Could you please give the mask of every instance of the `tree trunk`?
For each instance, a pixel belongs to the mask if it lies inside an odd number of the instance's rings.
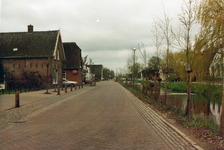
[[[154,95],[155,101],[157,99],[156,96],[157,87],[156,86],[156,82],[157,78],[156,80],[157,76],[155,75],[154,88]]]
[[[147,73],[146,75],[146,94],[147,96],[148,86],[148,82]]]
[[[143,75],[142,87],[142,92],[144,95],[144,77]]]
[[[220,120],[220,133],[222,134],[224,129],[224,94],[222,95],[222,112],[221,112],[221,120]],[[223,82],[223,93],[224,93],[224,82]],[[223,80],[224,81],[224,80]]]
[[[167,97],[167,82],[168,74],[166,73],[165,86],[165,97],[164,102],[166,105]]]
[[[161,81],[159,81],[159,85],[158,98],[159,102],[160,100],[160,93],[161,85]]]
[[[187,86],[188,87],[187,94],[187,104],[186,108],[185,115],[189,115],[190,111],[190,107],[191,95],[191,80],[192,76],[191,78],[192,73],[188,73],[188,77]]]

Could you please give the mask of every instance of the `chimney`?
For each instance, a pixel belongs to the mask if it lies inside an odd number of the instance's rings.
[[[28,25],[28,33],[33,33],[33,25],[29,24],[31,25]]]

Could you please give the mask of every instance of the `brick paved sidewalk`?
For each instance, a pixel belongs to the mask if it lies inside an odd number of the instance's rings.
[[[47,91],[45,90],[34,91],[30,92],[22,93],[18,94],[20,95],[20,105],[25,105],[31,103],[35,103],[33,102],[48,98],[55,96],[57,96],[57,92],[53,92],[54,90],[54,89],[49,89],[49,93],[52,93],[50,94],[43,94]],[[2,111],[13,108],[14,106],[15,108],[15,94],[7,94],[3,95],[0,95],[0,111]],[[64,93],[62,90],[62,94]]]
[[[54,106],[55,103],[59,103],[64,99],[68,97],[75,96],[83,92],[85,92],[93,88],[88,85],[83,86],[85,87],[75,90],[73,87],[73,90],[67,89],[67,93],[64,92],[66,91],[60,91],[60,95],[57,95],[57,92],[54,92],[54,89],[50,89],[49,92],[52,94],[43,94],[47,91],[46,90],[42,90],[33,92],[21,93],[20,96],[20,104],[21,104],[19,108],[15,108],[15,94],[8,95],[1,95],[0,98],[0,130],[7,128],[10,126],[15,124],[15,122],[21,122],[21,119],[26,117],[35,112],[38,112],[43,109],[50,106],[50,105]]]

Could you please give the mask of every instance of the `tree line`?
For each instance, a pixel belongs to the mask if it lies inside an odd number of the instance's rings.
[[[137,58],[133,58],[133,54],[128,57],[127,62],[127,67],[130,74],[131,72],[136,78],[140,71],[145,70],[149,74],[148,79],[162,71],[165,75],[165,102],[166,104],[167,86],[168,79],[186,81],[188,87],[187,94],[188,92],[187,107],[185,115],[189,115],[190,111],[190,107],[191,83],[192,81],[213,83],[218,80],[223,79],[223,70],[224,68],[223,63],[224,49],[223,50],[224,31],[223,25],[224,0],[203,0],[199,1],[193,0],[183,0],[181,7],[181,12],[177,13],[177,17],[179,21],[179,25],[178,29],[174,29],[172,25],[172,17],[171,19],[164,9],[164,17],[154,19],[152,32],[153,34],[153,44],[155,51],[155,55],[149,58],[144,45],[142,42],[137,45],[143,63],[138,63],[136,60],[135,68],[133,68],[133,59],[139,59]],[[222,111],[220,130],[223,133],[224,121],[224,111]],[[198,32],[193,32],[194,26],[198,26]],[[224,102],[224,95],[222,101]],[[224,105],[222,105],[223,109],[224,110]],[[223,90],[224,92],[224,85]]]

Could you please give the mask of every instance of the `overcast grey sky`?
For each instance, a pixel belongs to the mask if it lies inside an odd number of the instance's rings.
[[[34,27],[34,31],[43,31],[60,29],[63,42],[76,42],[78,46],[82,49],[82,56],[88,55],[88,61],[90,57],[97,64],[102,64],[103,66],[116,71],[116,68],[123,68],[126,64],[126,57],[132,53],[132,47],[136,47],[138,43],[142,42],[144,43],[148,53],[152,56],[155,52],[152,46],[153,42],[152,29],[153,18],[157,19],[158,18],[163,19],[164,15],[163,6],[167,13],[173,19],[171,23],[174,27],[178,25],[177,13],[180,11],[182,0],[1,0],[0,3],[1,7],[0,16],[0,32],[14,32],[27,31],[27,25],[32,24]],[[137,50],[136,55],[140,54]],[[139,58],[138,62],[142,62]]]

